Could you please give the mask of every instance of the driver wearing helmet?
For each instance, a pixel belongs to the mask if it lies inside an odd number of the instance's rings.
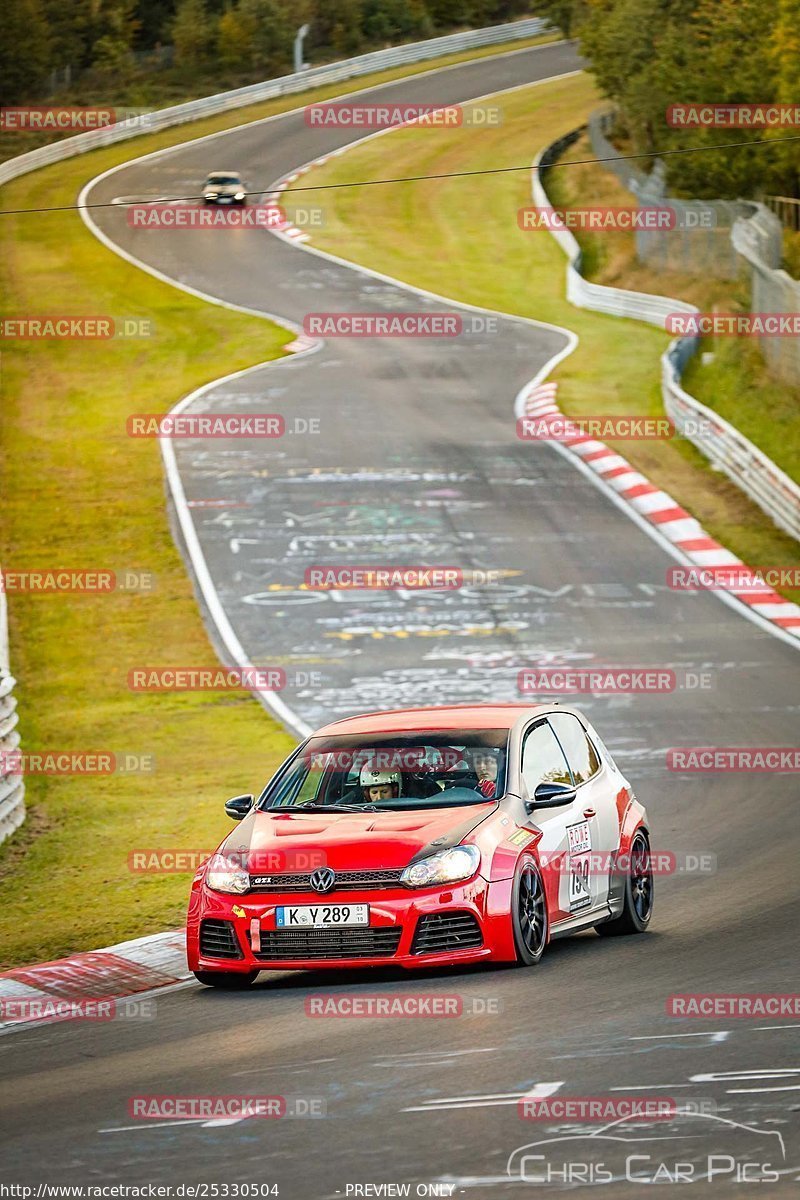
[[[361,769],[359,782],[364,802],[374,803],[398,798],[402,792],[402,778],[399,770],[392,770],[382,769],[374,764],[367,763]]]

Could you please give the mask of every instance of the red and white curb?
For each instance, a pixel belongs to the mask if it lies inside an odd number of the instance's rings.
[[[62,959],[14,969],[0,974],[0,1034],[17,1028],[82,1017],[94,1020],[123,1018],[127,1010],[114,1002],[135,996],[139,1000],[150,999],[164,988],[174,988],[192,979],[186,960],[185,935],[183,931],[170,931],[117,944],[103,949],[76,954]]]
[[[300,242],[306,242],[310,240],[310,235],[305,231],[299,228],[287,219],[269,225],[270,231],[287,241],[295,243]],[[303,172],[302,170],[283,177],[274,185],[272,190],[265,196],[265,200],[268,205],[280,205],[281,195]]]
[[[736,568],[735,575],[741,582],[717,589],[725,592],[767,621],[800,639],[800,606],[786,600],[766,585],[760,586],[758,574],[705,532],[702,526],[667,493],[653,485],[620,454],[592,437],[576,432],[575,436],[559,437],[558,442],[574,455],[642,519],[656,529],[659,535],[672,544],[691,565],[700,568]],[[542,418],[563,415],[556,401],[557,382],[551,381],[527,386],[518,397],[519,416]]]

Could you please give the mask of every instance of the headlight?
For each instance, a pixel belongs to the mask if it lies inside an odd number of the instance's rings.
[[[247,892],[250,886],[250,880],[248,872],[244,870],[240,864],[215,854],[210,861],[206,872],[205,879],[207,886],[213,890],[221,892],[240,894]]]
[[[245,199],[245,191],[236,192],[234,198],[237,200],[241,200]]]
[[[207,199],[215,199],[218,197],[218,193],[213,191],[208,191],[204,193],[204,194]]]
[[[468,879],[477,872],[480,862],[480,853],[477,847],[470,845],[463,845],[435,853],[407,867],[401,875],[401,882],[410,887],[422,887],[439,884],[444,884]]]

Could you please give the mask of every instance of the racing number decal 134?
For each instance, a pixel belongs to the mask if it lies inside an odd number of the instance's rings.
[[[591,893],[589,883],[589,875],[591,839],[588,821],[567,827],[569,855],[569,911],[578,911],[591,905]]]

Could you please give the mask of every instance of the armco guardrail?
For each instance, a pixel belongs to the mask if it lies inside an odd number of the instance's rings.
[[[665,410],[678,431],[688,438],[709,460],[745,492],[785,531],[800,541],[800,488],[770,459],[733,426],[681,388],[680,379],[684,364],[681,344],[686,338],[672,343],[662,358],[662,392]]]
[[[0,585],[0,843],[21,825],[25,817],[23,778],[6,770],[5,756],[16,751],[20,740],[17,728],[18,716],[16,709],[16,698],[13,694],[15,682],[10,670],[8,647],[6,598],[4,588]]]
[[[663,329],[667,315],[676,312],[695,313],[696,307],[666,297],[619,289],[589,282],[581,274],[581,250],[576,238],[568,229],[551,230],[568,257],[567,274],[567,299],[576,306],[616,316],[646,321]],[[550,164],[581,135],[582,129],[572,132],[546,148],[537,157],[533,165],[532,182],[532,194],[534,205],[543,208],[552,207],[542,181]]]
[[[662,357],[662,393],[665,409],[677,430],[699,449],[785,531],[800,540],[800,488],[761,451],[731,425],[681,388],[680,379],[687,362],[699,345],[698,337],[687,337],[672,342]],[[578,242],[568,229],[553,229],[553,235],[568,255],[567,276],[567,299],[578,307],[611,315],[642,320],[665,330],[668,313],[697,313],[696,307],[667,297],[646,294],[590,283],[581,275],[581,251]],[[577,130],[549,146],[536,157],[532,175],[533,203],[542,208],[552,207],[542,179],[551,163],[578,138],[582,130]],[[747,222],[737,223],[740,240],[745,236],[741,229]]]
[[[0,184],[43,166],[133,137],[285,95],[303,92],[321,85],[343,81],[393,67],[422,61],[465,50],[520,40],[546,32],[553,28],[545,19],[533,18],[381,50],[167,108],[114,125],[76,135],[40,148],[0,164]]]

